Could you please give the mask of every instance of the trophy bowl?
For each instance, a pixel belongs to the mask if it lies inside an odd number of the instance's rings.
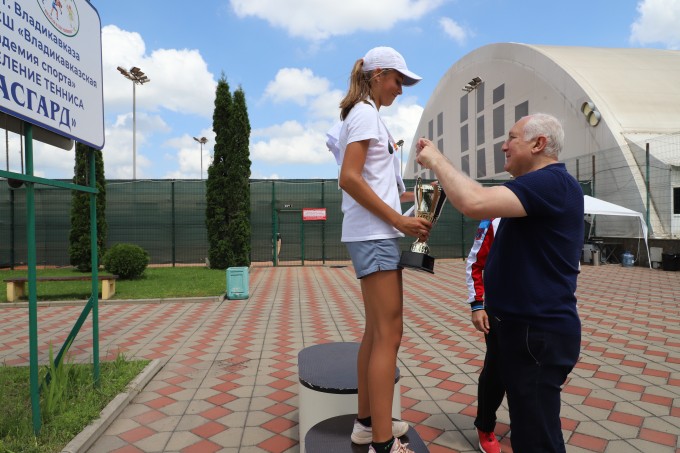
[[[431,184],[423,184],[422,179],[419,177],[414,188],[415,204],[415,216],[424,218],[431,222],[433,227],[438,219],[445,204],[446,199],[446,195],[444,191],[440,186]],[[434,274],[433,270],[435,258],[430,255],[430,249],[427,243],[418,239],[411,245],[410,249],[402,252],[399,264],[403,267],[424,271]]]

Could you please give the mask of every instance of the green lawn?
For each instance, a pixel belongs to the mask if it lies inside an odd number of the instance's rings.
[[[0,452],[27,452],[31,453],[58,452],[93,420],[98,417],[101,410],[139,374],[148,361],[128,361],[120,358],[114,362],[101,362],[100,388],[92,388],[92,365],[63,365],[69,368],[69,389],[64,398],[63,410],[54,415],[42,410],[42,428],[39,437],[34,436],[32,426],[28,367],[12,367],[0,365],[0,400],[4,409],[0,412]],[[162,268],[147,268],[141,279],[132,280],[117,280],[116,293],[112,299],[150,299],[213,296],[220,296],[226,292],[226,271],[201,267],[166,267]],[[90,293],[90,281],[85,281],[71,282],[37,282],[38,301],[77,300],[88,300]],[[57,276],[86,275],[70,269],[38,269],[37,276]],[[9,278],[27,276],[27,270],[0,270],[0,281]],[[0,288],[0,303],[6,302],[6,282]],[[41,370],[41,381],[46,372],[45,366]]]
[[[149,361],[130,361],[120,358],[113,362],[102,362],[100,368],[100,387],[93,388],[92,365],[72,364],[64,363],[67,377],[65,391],[58,408],[51,411],[47,408],[46,391],[41,394],[41,411],[42,419],[40,435],[34,436],[30,400],[29,367],[0,366],[0,400],[4,409],[0,412],[0,452],[16,452],[37,453],[58,452],[91,422],[99,417],[100,412],[115,396],[124,391],[130,381],[142,371]],[[39,373],[42,383],[47,367],[43,367]]]
[[[136,280],[116,280],[116,292],[111,300],[122,299],[148,299],[209,296],[220,296],[226,292],[226,271],[201,267],[165,267],[161,268],[147,268],[141,278]],[[37,301],[78,300],[88,300],[90,293],[90,281],[62,282],[48,282],[37,282]],[[6,283],[2,280],[15,277],[27,277],[27,270],[0,270],[0,280],[2,284],[0,294],[0,302],[6,302]],[[70,268],[62,269],[37,269],[37,276],[55,276],[90,275],[78,272]],[[107,272],[101,271],[100,274],[107,276]],[[101,283],[99,289],[101,295]]]

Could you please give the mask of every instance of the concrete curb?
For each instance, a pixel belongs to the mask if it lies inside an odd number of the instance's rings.
[[[99,300],[98,305],[100,307],[108,305],[135,304],[151,304],[174,303],[191,303],[214,302],[221,302],[226,298],[226,293],[218,296],[208,296],[194,297],[174,298],[140,299]],[[41,301],[37,302],[37,307],[72,306],[83,306],[87,304],[88,300],[72,300],[68,301]],[[10,308],[27,308],[30,303],[26,301],[20,302],[0,302],[0,311],[3,307]]]
[[[132,382],[128,386],[125,392],[118,394],[101,412],[99,418],[95,420],[87,426],[70,442],[61,450],[61,453],[85,453],[103,433],[135,396],[137,396],[148,383],[160,370],[168,360],[162,360],[156,359],[151,361]]]

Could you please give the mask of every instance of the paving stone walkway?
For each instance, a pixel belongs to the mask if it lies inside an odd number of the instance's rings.
[[[349,265],[291,267],[251,267],[249,300],[183,300],[159,303],[125,301],[100,305],[100,350],[102,360],[114,359],[120,351],[132,358],[162,359],[165,365],[90,448],[89,452],[299,452],[297,354],[305,346],[332,341],[361,341],[363,313],[359,286]],[[568,452],[680,453],[680,273],[617,265],[583,266],[577,291],[583,327],[582,357],[564,387],[562,418]],[[432,453],[477,451],[473,421],[476,410],[476,385],[485,349],[482,335],[470,324],[462,260],[437,261],[435,275],[404,271],[404,335],[399,357],[402,417],[414,426]],[[10,365],[28,365],[27,307],[5,303],[0,309],[0,361]],[[83,307],[76,305],[39,306],[40,362],[47,361],[49,343],[62,344]],[[91,360],[91,324],[88,320],[72,347],[74,361]],[[511,452],[508,411],[504,402],[496,429],[505,452]]]

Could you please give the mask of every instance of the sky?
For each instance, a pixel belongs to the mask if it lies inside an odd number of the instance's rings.
[[[151,81],[136,88],[136,179],[206,179],[215,138],[211,123],[217,81],[224,76],[232,92],[240,87],[245,93],[251,129],[250,145],[251,179],[337,178],[338,166],[325,145],[327,131],[339,118],[339,103],[347,89],[351,68],[372,46],[392,46],[404,56],[410,70],[424,78],[418,85],[407,87],[391,107],[381,108],[381,115],[395,140],[404,139],[404,163],[417,126],[428,99],[448,69],[462,57],[485,45],[503,42],[551,45],[629,48],[633,46],[680,50],[680,0],[572,0],[568,1],[506,0],[199,0],[193,1],[91,0],[101,20],[105,144],[103,150],[106,179],[133,179],[133,107],[132,84],[116,68],[140,67]],[[35,175],[55,179],[73,177],[74,153],[35,142]],[[10,132],[7,151],[10,171],[21,171],[19,136]],[[203,147],[194,138],[208,138]]]

